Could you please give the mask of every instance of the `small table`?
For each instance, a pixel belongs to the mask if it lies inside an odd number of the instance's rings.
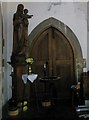
[[[24,85],[23,92],[23,96],[22,100],[23,99],[22,105],[22,109],[23,111],[24,103],[24,99],[26,86],[27,81],[30,81],[32,83],[37,79],[38,75],[39,74],[24,74],[23,73],[22,78]],[[29,101],[29,100],[28,99],[28,101]]]

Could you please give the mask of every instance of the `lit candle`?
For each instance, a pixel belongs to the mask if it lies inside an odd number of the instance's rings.
[[[43,65],[44,69],[44,76],[46,76],[46,64]]]

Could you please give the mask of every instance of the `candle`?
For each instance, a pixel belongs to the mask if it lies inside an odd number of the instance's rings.
[[[43,65],[44,69],[44,76],[46,76],[46,64]]]

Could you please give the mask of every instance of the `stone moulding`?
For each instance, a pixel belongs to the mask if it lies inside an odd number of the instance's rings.
[[[79,73],[79,79],[80,77],[80,76],[83,71],[84,65],[83,65],[84,63],[82,62],[85,62],[83,58],[82,51],[80,44],[78,39],[72,30],[66,25],[62,22],[52,17],[51,17],[47,19],[42,22],[35,27],[28,37],[29,41],[29,47],[30,45],[29,49],[30,47],[29,52],[31,49],[32,42],[33,44],[34,42],[39,35],[46,29],[50,27],[54,27],[55,28],[63,34],[64,34],[64,35],[67,39],[71,46],[73,50],[74,56],[74,60],[75,64],[74,62],[75,67],[76,79],[77,77],[77,70],[78,68],[76,64],[77,64],[76,61],[77,58],[79,60],[79,64],[81,64],[81,68],[80,66],[78,71],[79,71],[78,75]]]

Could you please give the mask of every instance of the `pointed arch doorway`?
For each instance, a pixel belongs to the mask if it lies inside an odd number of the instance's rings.
[[[36,27],[32,32],[29,37],[30,48],[29,49],[29,56],[33,57],[34,59],[34,63],[32,67],[33,71],[36,73],[38,73],[38,79],[35,81],[37,85],[37,94],[41,94],[39,93],[44,90],[44,85],[40,82],[39,78],[45,77],[44,76],[44,64],[47,63],[48,67],[47,72],[49,75],[50,76],[59,76],[60,78],[60,80],[54,81],[54,85],[56,90],[57,98],[62,99],[70,99],[71,96],[70,91],[71,85],[76,84],[76,67],[75,58],[81,58],[82,60],[82,53],[81,48],[79,44],[77,39],[74,41],[77,41],[77,47],[75,42],[72,40],[76,38],[69,28],[66,26],[61,22],[53,18],[49,18]],[[32,85],[31,90],[31,96],[34,97],[35,89],[34,90],[35,84],[34,87]],[[79,49],[79,51],[77,54],[77,50]],[[68,35],[70,32],[70,35],[69,37]],[[67,33],[68,31],[69,33]],[[70,37],[71,35],[71,39]],[[81,69],[80,71],[82,71]],[[49,88],[50,90],[50,87]]]

